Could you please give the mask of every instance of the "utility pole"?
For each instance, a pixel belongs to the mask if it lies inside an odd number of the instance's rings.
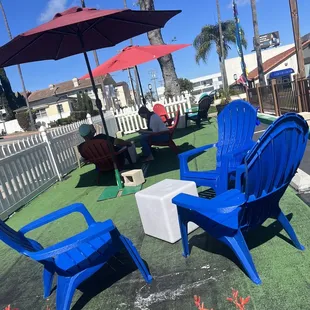
[[[296,52],[298,67],[298,71],[301,79],[303,79],[306,77],[305,72],[305,68],[304,61],[302,44],[300,35],[299,20],[298,9],[297,0],[289,0],[292,23]]]
[[[256,0],[251,0],[252,16],[254,32],[254,45],[256,53],[257,59],[257,65],[259,77],[259,81],[261,86],[265,86],[266,84],[264,76],[263,62],[262,59],[261,48],[259,38],[259,32],[257,15],[256,4]]]
[[[104,77],[101,77],[100,82],[100,83],[102,90],[102,95],[103,101],[104,101],[106,105],[106,106],[107,111],[110,107],[108,105],[108,101],[105,95],[105,88],[104,81]],[[97,68],[100,65],[98,55],[96,51],[97,50],[93,50],[93,54]],[[81,4],[82,8],[86,8],[85,0],[81,0]]]
[[[228,91],[228,85],[226,69],[225,65],[224,52],[224,46],[222,30],[221,19],[220,9],[219,0],[216,0],[217,9],[218,21],[219,29],[220,43],[220,47],[221,51],[220,60],[221,72],[223,80],[223,89],[226,91]]]
[[[149,73],[151,76],[151,81],[153,81],[155,92],[156,96],[156,100],[159,100],[158,92],[157,90],[156,79],[157,79],[156,75],[156,71],[154,70],[150,70]]]
[[[138,100],[139,101],[135,103],[139,106],[140,106],[141,102],[141,96],[140,91],[139,78],[137,70],[137,69],[136,65],[133,69],[134,70],[135,80],[136,85],[135,86],[136,90],[133,89],[133,92],[136,92],[136,97]],[[127,4],[127,0],[123,0],[124,6],[124,8],[128,8]],[[130,38],[130,45],[133,46],[133,40],[134,39]]]
[[[18,70],[22,85],[23,90],[29,116],[31,130],[35,130],[35,125],[33,117],[29,103],[27,92],[25,85],[21,68],[22,67],[18,64],[17,66]],[[0,1],[0,9],[2,12],[5,24],[10,40],[13,38],[11,32],[8,22],[6,14],[1,0]]]

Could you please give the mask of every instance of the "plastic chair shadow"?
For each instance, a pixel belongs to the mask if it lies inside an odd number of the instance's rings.
[[[9,246],[18,252],[40,263],[44,266],[43,276],[44,288],[44,297],[47,298],[51,293],[54,275],[57,275],[56,310],[69,310],[72,299],[76,288],[87,279],[101,269],[109,260],[109,259],[122,251],[126,251],[132,259],[144,278],[146,282],[150,283],[152,278],[148,270],[136,249],[130,240],[123,235],[121,235],[110,219],[104,222],[96,222],[83,204],[76,203],[47,215],[25,226],[17,232],[0,220],[0,239]],[[87,230],[47,248],[43,248],[38,242],[32,239],[25,237],[25,234],[47,224],[75,212],[81,213],[84,217],[88,225]]]
[[[179,154],[180,166],[180,176],[181,180],[194,181],[197,186],[205,186],[213,188],[218,195],[228,189],[228,185],[231,179],[234,179],[236,168],[242,161],[248,150],[254,145],[253,138],[257,117],[257,110],[250,104],[242,100],[235,100],[226,106],[222,112],[218,116],[218,142],[214,144],[206,145],[184,153]],[[188,162],[191,157],[198,155],[214,147],[217,147],[216,162],[216,169],[211,171],[204,172],[194,171],[189,171]],[[235,156],[225,156],[232,152]]]
[[[294,113],[288,113],[275,121],[266,131],[246,156],[243,164],[237,167],[236,180],[236,188],[225,192],[213,199],[209,200],[184,194],[177,195],[172,201],[177,205],[183,247],[185,256],[189,256],[189,248],[187,232],[187,222],[194,222],[215,238],[229,246],[236,256],[253,282],[257,284],[261,283],[243,233],[258,227],[269,218],[277,219],[291,239],[296,248],[303,250],[304,248],[299,242],[291,225],[279,207],[279,203],[291,180],[295,174],[304,154],[307,143],[309,127],[302,117]]]

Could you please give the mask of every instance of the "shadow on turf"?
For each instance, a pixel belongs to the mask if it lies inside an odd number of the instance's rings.
[[[78,288],[83,294],[74,305],[72,304],[71,310],[79,310],[83,309],[88,302],[93,298],[102,292],[110,287],[115,284],[120,285],[122,284],[122,279],[137,270],[136,266],[133,262],[131,257],[126,253],[121,253],[116,256],[110,259],[99,271],[89,278],[82,283]],[[138,270],[135,276],[143,282],[144,280],[140,272]],[[128,285],[124,283],[124,290],[128,290]],[[148,266],[144,260],[144,262],[148,269]]]
[[[194,246],[208,252],[223,256],[234,262],[245,274],[244,268],[231,250],[223,243],[214,238],[205,232],[194,236],[189,240],[190,252]],[[249,250],[253,249],[267,242],[276,236],[290,244],[292,246],[294,246],[292,241],[287,237],[280,233],[283,229],[282,225],[276,220],[267,227],[261,226],[249,232],[244,234],[246,241]],[[289,221],[293,218],[293,214],[291,213],[286,216]]]

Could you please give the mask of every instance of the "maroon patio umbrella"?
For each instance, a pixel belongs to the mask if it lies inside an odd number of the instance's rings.
[[[86,52],[96,49],[113,46],[123,41],[146,32],[163,27],[169,19],[181,12],[180,10],[160,11],[135,11],[127,9],[125,10],[102,10],[74,7],[61,13],[57,13],[54,18],[50,21],[26,32],[19,35],[9,42],[0,48],[0,67],[3,67],[35,61],[52,59],[56,60],[83,52],[86,62],[96,99],[96,103],[100,113],[106,133],[108,133],[102,112],[102,108],[91,72],[89,61]]]
[[[173,44],[169,45],[164,44],[164,45],[135,46],[129,46],[123,49],[122,52],[115,56],[110,59],[93,70],[91,74],[95,77],[100,76],[106,75],[105,74],[133,67],[143,63],[148,62],[166,55],[183,48],[190,46],[190,44]],[[140,90],[143,98],[143,103],[146,104],[145,99],[143,95],[143,91],[140,79],[139,72],[138,77],[140,86]],[[91,78],[89,74],[86,74],[81,79]]]
[[[96,101],[106,134],[108,135],[108,131],[102,111],[102,104],[99,98],[92,74],[88,57],[86,52],[96,49],[113,46],[121,42],[130,38],[164,26],[168,20],[181,12],[180,10],[158,11],[109,10],[101,10],[73,7],[61,13],[57,13],[54,18],[50,21],[26,32],[19,35],[9,42],[0,48],[0,67],[3,67],[35,61],[52,59],[56,60],[80,53],[84,54],[85,59],[89,73]]]

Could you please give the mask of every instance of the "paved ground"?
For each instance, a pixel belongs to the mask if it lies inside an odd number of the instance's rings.
[[[294,248],[277,222],[270,221],[247,236],[247,241],[263,282],[261,286],[254,285],[247,277],[229,249],[209,236],[199,229],[189,236],[192,253],[188,259],[184,259],[181,254],[181,243],[170,244],[145,235],[133,195],[98,203],[97,199],[105,187],[113,181],[113,175],[107,175],[100,186],[96,183],[97,175],[92,166],[88,165],[75,171],[65,181],[55,184],[6,222],[12,227],[18,229],[27,223],[50,212],[77,201],[84,203],[97,221],[102,221],[111,218],[122,233],[130,238],[134,243],[149,267],[154,279],[151,285],[146,285],[141,276],[127,256],[123,254],[114,259],[76,291],[72,305],[73,310],[89,309],[98,310],[106,309],[117,310],[197,310],[193,301],[193,295],[199,295],[207,308],[216,310],[237,309],[225,299],[231,295],[231,287],[237,289],[242,297],[252,296],[245,310],[270,310],[309,309],[309,299],[310,289],[308,276],[310,268],[310,251],[300,252]],[[42,298],[41,266],[21,256],[0,242],[0,310],[10,303],[12,308],[42,310],[49,306],[51,310],[55,310],[55,290],[47,301]],[[281,201],[281,207],[292,223],[302,243],[308,248],[310,247],[310,209],[297,197],[292,189],[288,189]],[[85,224],[79,215],[73,215],[30,233],[29,237],[36,239],[45,246],[50,245],[74,234],[85,228]],[[156,152],[156,161],[151,162],[148,170],[146,187],[166,178],[179,178],[179,166],[177,157],[169,150],[165,148]],[[194,127],[177,131],[176,142],[183,151],[216,141],[216,126],[214,122],[198,132]],[[214,168],[214,152],[208,152],[189,163],[192,169],[207,170]]]

